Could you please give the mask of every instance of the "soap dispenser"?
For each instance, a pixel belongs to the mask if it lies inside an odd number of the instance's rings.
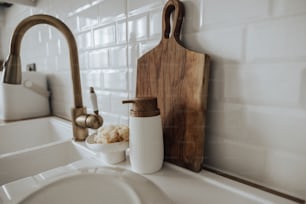
[[[130,123],[129,121],[130,133],[129,143],[130,149],[130,158],[131,166],[132,170],[138,173],[144,174],[148,174],[153,173],[157,171],[162,167],[164,156],[163,136],[162,129],[162,124],[159,110],[157,104],[157,97],[140,97],[134,99],[128,100],[124,100],[123,103],[132,103],[133,105],[130,111]]]

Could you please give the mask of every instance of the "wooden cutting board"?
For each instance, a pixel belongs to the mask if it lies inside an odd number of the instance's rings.
[[[185,48],[180,38],[180,33],[184,15],[184,6],[179,0],[168,0],[163,10],[163,20],[162,24],[163,34],[161,41],[158,46],[148,52],[138,59],[137,70],[137,78],[136,97],[147,96],[156,96],[158,99],[158,105],[160,109],[162,118],[164,139],[165,160],[194,171],[200,171],[202,166],[204,156],[205,116],[207,104],[208,79],[209,75],[209,56],[205,54],[192,51]],[[172,15],[173,22],[169,23]]]

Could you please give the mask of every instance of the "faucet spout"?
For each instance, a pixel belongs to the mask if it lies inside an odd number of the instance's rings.
[[[3,65],[3,73],[4,71],[3,78],[3,83],[14,84],[21,84],[22,79],[21,72],[21,67],[20,56],[14,55],[15,54],[10,54],[8,58]]]
[[[86,113],[86,109],[83,105],[81,86],[80,74],[77,45],[74,37],[72,33],[68,27],[64,23],[58,19],[54,17],[49,15],[40,14],[28,17],[21,21],[17,26],[14,32],[11,40],[11,44],[9,56],[3,66],[3,83],[14,84],[21,84],[21,73],[20,52],[21,42],[24,35],[27,30],[34,26],[38,24],[47,24],[52,26],[58,29],[66,38],[69,50],[71,71],[71,75],[73,88],[74,102],[74,107],[72,110],[72,123],[73,127],[74,139],[81,141],[85,140],[88,135],[87,127],[80,125],[77,119],[82,116],[82,118],[89,118],[90,115]],[[100,116],[96,115],[95,117],[90,117],[95,119],[99,120],[99,127],[102,126]]]

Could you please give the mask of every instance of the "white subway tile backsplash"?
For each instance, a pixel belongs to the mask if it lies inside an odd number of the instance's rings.
[[[245,129],[245,137],[249,143],[258,145],[266,147],[268,149],[272,149],[280,151],[289,152],[301,155],[306,155],[306,151],[305,146],[306,142],[306,138],[304,133],[306,130],[305,124],[306,120],[306,112],[302,112],[298,114],[283,110],[278,109],[271,111],[271,109],[268,110],[264,108],[247,108],[243,115],[241,124]]]
[[[79,53],[79,65],[81,70],[87,69],[88,67],[88,61],[89,57],[88,52],[82,52],[84,53]]]
[[[48,41],[50,42],[46,42],[45,44],[46,48],[46,51],[45,56],[49,57],[53,56],[57,56],[58,54],[58,46],[56,42]]]
[[[225,85],[223,81],[210,81],[209,84],[209,91],[208,89],[209,95],[209,99],[211,103],[208,103],[210,109],[214,107],[214,105],[217,101],[220,102],[224,102],[225,100],[225,93],[224,95],[225,89]]]
[[[89,87],[93,87],[99,89],[101,89],[102,88],[103,80],[101,71],[97,70],[93,70],[95,71],[89,71],[87,74],[86,82],[86,87],[83,87],[89,89]]]
[[[110,25],[96,29],[95,31],[94,29],[94,43],[95,47],[108,46],[116,43],[116,37],[115,24],[112,24]]]
[[[108,49],[100,49],[98,50],[94,50],[89,53],[89,67],[92,68],[107,68],[109,65],[109,56]]]
[[[111,48],[109,52],[110,52],[110,66],[112,66],[114,68],[122,67],[126,67],[127,65],[127,47],[113,47],[115,48]]]
[[[127,91],[128,79],[127,75],[127,71],[123,70],[114,70],[110,71],[104,72],[104,88],[107,89],[114,90],[118,90]]]
[[[212,63],[212,67],[214,67],[210,70],[210,74],[209,79],[214,82],[220,82],[224,81],[225,76],[225,72],[224,68],[225,64],[222,62],[213,61]]]
[[[55,72],[59,70],[59,61],[58,56],[53,56],[51,57],[52,56],[45,58],[46,62],[45,67],[45,72],[49,73],[51,72]],[[36,62],[37,61],[32,59],[34,58],[31,59],[32,62]],[[43,68],[39,66],[38,71],[40,71],[40,68]],[[22,66],[25,67],[26,67],[26,63],[25,65]]]
[[[292,17],[288,18],[279,20],[273,20],[262,23],[256,24],[249,26],[248,30],[247,43],[247,51],[246,49],[247,60],[251,62],[261,60],[279,60],[302,59],[306,57],[306,46],[304,46],[306,43],[306,25],[305,23],[306,19],[306,15],[302,16]]]
[[[242,134],[244,133],[244,124],[242,120],[244,119],[244,113],[243,109],[241,105],[233,104],[219,104],[217,110],[212,110],[208,112],[209,119],[207,122],[207,129],[210,133],[211,134],[215,134],[221,137],[231,139],[238,141],[246,141],[246,135]]]
[[[183,24],[183,31],[184,33],[197,32],[203,28],[204,22],[204,17],[203,19],[204,13],[204,5],[205,1],[201,0],[185,0],[183,1],[185,9],[185,14]]]
[[[76,14],[76,18],[78,29],[78,30],[82,30],[97,25],[98,21],[98,8],[96,7],[90,7],[88,8],[83,10],[83,11]]]
[[[93,32],[90,31],[82,33],[77,36],[77,40],[79,49],[87,49],[92,47],[93,45],[92,33]],[[96,37],[95,40],[97,40]]]
[[[209,94],[208,101],[208,109],[211,110],[216,110],[216,104],[221,103],[219,102],[224,102],[224,93],[225,87],[224,82],[225,78],[224,73],[224,67],[223,63],[216,63],[214,60],[211,65],[212,68],[210,70],[209,83],[208,88],[209,86],[208,93]]]
[[[123,21],[121,21],[116,24],[117,34],[116,32],[117,36],[117,43],[119,44],[126,43],[127,41],[127,26],[126,26],[127,24],[125,20]]]
[[[294,64],[290,63],[288,64],[282,63],[284,64],[262,64],[238,65],[229,65],[224,68],[225,84],[225,100],[238,102],[244,104],[279,106],[295,107],[300,105],[300,93],[299,88],[302,83],[302,72],[305,67],[305,63],[299,64]]]
[[[299,14],[306,13],[306,1],[302,0],[274,0],[272,1],[273,9],[273,14],[277,16],[284,16],[294,14]]]
[[[70,62],[69,58],[65,57],[65,55],[59,55],[58,57],[57,55],[58,65],[58,69],[61,70],[70,71]],[[52,70],[53,69],[49,70],[52,71]],[[65,51],[64,53],[66,53]]]
[[[65,18],[73,16],[74,17],[78,14],[85,11],[90,8],[94,6],[91,0],[74,0],[73,3],[69,1],[53,0],[51,1],[50,2],[50,10],[54,12],[62,18]]]
[[[128,116],[128,105],[124,104],[122,104],[122,101],[128,99],[128,94],[126,93],[115,93],[115,92],[111,94],[111,112],[115,114],[117,114],[121,116]]]
[[[186,46],[190,49],[195,50],[199,52],[204,52],[210,55],[217,60],[235,62],[240,62],[243,58],[243,28],[239,27],[231,27],[233,28],[219,29],[204,31],[199,33],[185,34],[183,37]]]
[[[111,93],[109,92],[104,91],[102,92],[96,92],[97,94],[97,98],[98,102],[99,110],[103,112],[111,112],[111,103],[110,99]]]
[[[149,7],[154,7],[154,6],[162,4],[165,1],[163,0],[127,0],[127,7],[129,12],[134,11],[132,10],[148,9],[148,7],[151,8]]]
[[[246,143],[240,143],[226,139],[218,138],[214,137],[213,139],[206,141],[208,142],[206,153],[207,153],[209,162],[208,165],[215,166],[219,167],[219,168],[228,172],[234,172],[243,177],[260,182],[264,182],[264,175],[262,169],[265,165],[266,158],[265,160],[266,153],[265,149],[259,146],[253,146]]]
[[[64,55],[69,53],[68,45],[66,40],[62,34],[61,34],[57,31],[56,33],[58,34],[57,41],[56,43],[58,47],[58,55],[61,56],[59,55]],[[89,39],[87,40],[91,41],[91,35],[89,34],[87,34]],[[77,40],[76,38],[75,40]]]
[[[103,113],[101,114],[104,120],[104,124],[102,124],[106,126],[109,125],[120,124],[120,116],[119,116],[115,114],[105,113]]]
[[[130,97],[135,97],[136,93],[135,95],[136,89],[136,81],[137,73],[137,69],[130,69],[128,73],[129,81],[129,87],[128,91],[134,94],[130,95]]]
[[[231,0],[233,1],[221,0],[217,1],[211,0],[204,0],[203,3],[204,11],[202,16],[204,24],[238,24],[253,20],[260,19],[264,18],[268,16],[269,8],[269,0]]]
[[[138,46],[134,45],[134,46],[132,45],[128,47],[128,65],[132,67],[136,67],[137,63],[138,55]]]
[[[278,151],[268,151],[266,157],[266,173],[265,178],[266,182],[276,188],[281,189],[286,192],[295,192],[294,195],[302,198],[305,194],[305,183],[306,179],[305,175],[306,169],[306,164],[305,155],[299,155]]]
[[[128,127],[129,123],[129,118],[127,117],[120,117],[119,122],[119,124],[127,125]]]
[[[131,18],[130,19],[128,22],[128,36],[129,42],[144,40],[148,38],[148,31],[147,16],[145,15],[143,16],[139,16]]]
[[[299,91],[300,93],[300,103],[301,107],[305,110],[306,108],[306,93],[303,89],[302,87],[306,87],[306,65],[301,73],[301,84],[300,88],[301,87]]]
[[[150,19],[149,23],[150,37],[157,38],[156,37],[160,38],[162,33],[162,10],[163,9],[159,8],[150,13]]]
[[[33,43],[38,44],[38,33],[40,30],[40,26],[36,26],[34,27],[24,34],[23,39],[26,42],[28,41]],[[29,49],[30,47],[30,45],[26,43],[21,43],[23,44],[20,45],[24,48]],[[13,33],[13,31],[12,29],[12,33],[9,34],[10,37]],[[47,37],[46,39],[48,39]]]
[[[101,1],[98,5],[100,22],[102,23],[113,22],[116,20],[126,16],[126,0],[103,0],[105,1]]]
[[[139,42],[138,51],[138,55],[137,59],[147,52],[151,50],[152,49],[157,46],[160,41],[161,40],[155,40],[153,41],[148,41],[140,43]]]

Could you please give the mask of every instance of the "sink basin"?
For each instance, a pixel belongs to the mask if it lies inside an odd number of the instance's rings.
[[[50,169],[61,166],[66,165],[72,162],[82,159],[91,157],[96,154],[86,149],[77,146],[77,144],[73,143],[69,140],[64,142],[58,143],[54,143],[31,149],[0,157],[0,186],[7,183],[24,177],[31,176]]]
[[[54,117],[47,117],[45,118],[34,119],[15,122],[5,123],[0,125],[0,157],[18,151],[50,143],[60,141],[67,140],[72,138],[72,129],[70,123],[64,120]]]
[[[64,203],[80,203],[99,204],[103,203],[122,204],[122,203],[129,204],[151,204],[155,203],[164,204],[170,204],[172,203],[164,193],[154,184],[143,176],[131,172],[131,171],[118,168],[102,167],[94,168],[82,169],[76,172],[72,172],[68,175],[66,174],[58,179],[48,182],[38,189],[23,199],[19,204],[38,204],[45,203],[43,204]]]

